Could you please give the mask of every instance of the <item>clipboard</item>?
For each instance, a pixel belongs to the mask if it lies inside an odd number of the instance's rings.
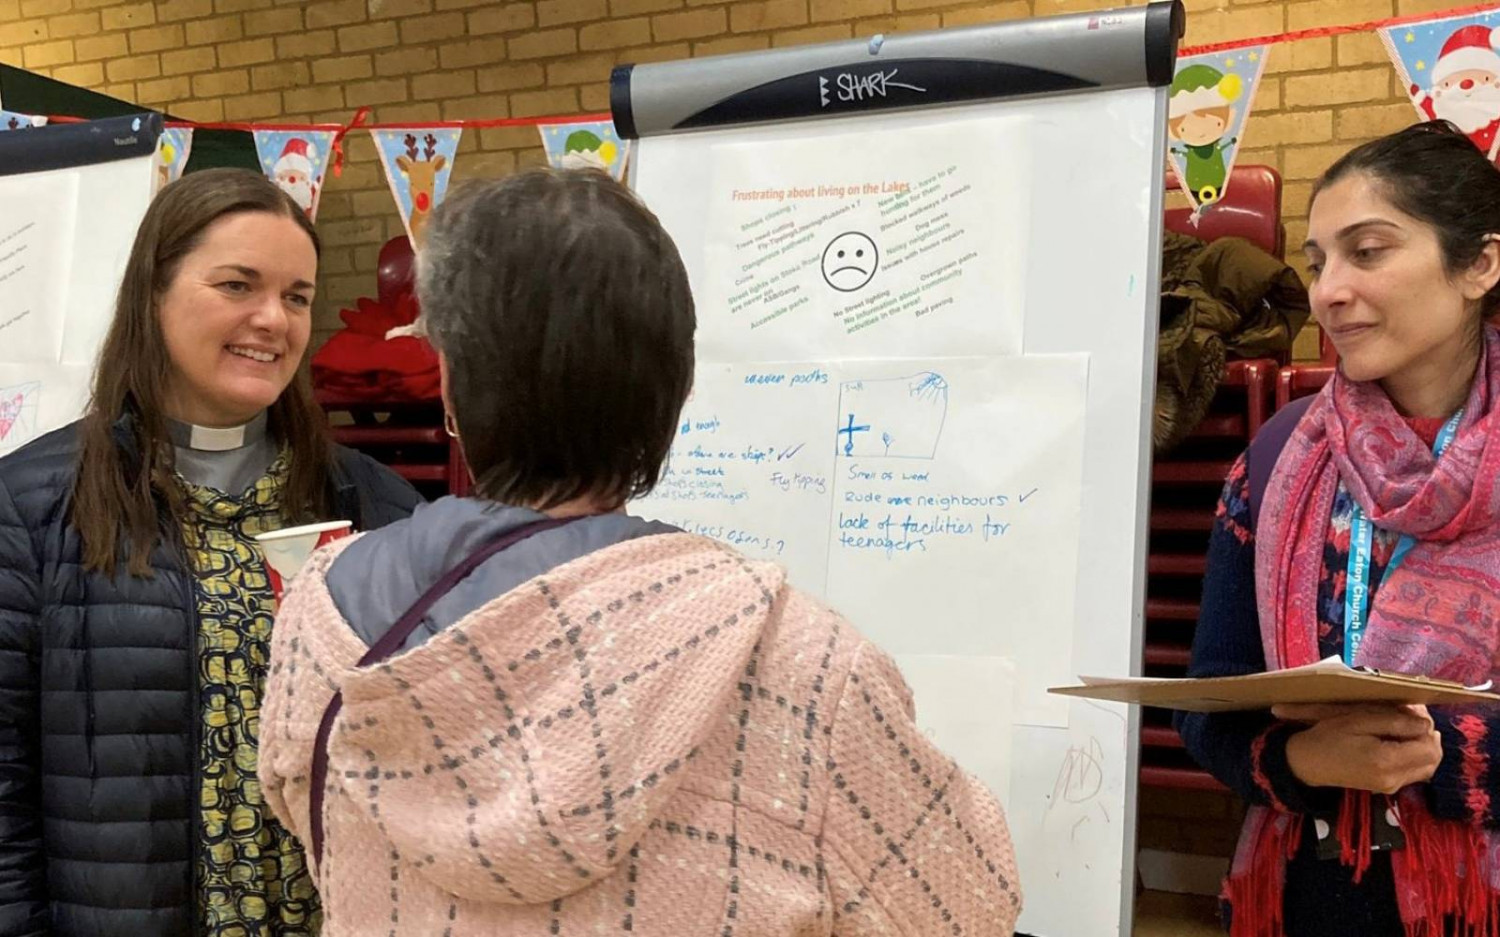
[[[1339,657],[1330,657],[1317,663],[1296,668],[1242,676],[1205,678],[1120,678],[1080,677],[1081,685],[1049,688],[1051,694],[1194,712],[1218,712],[1260,710],[1283,704],[1364,703],[1443,705],[1500,704],[1500,696],[1490,691],[1491,683],[1473,687],[1424,677],[1387,673],[1367,668],[1349,668]]]

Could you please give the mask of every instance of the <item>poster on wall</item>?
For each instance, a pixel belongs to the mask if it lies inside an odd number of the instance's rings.
[[[1500,8],[1470,15],[1440,18],[1379,29],[1379,34],[1414,106],[1423,120],[1441,119],[1450,121],[1469,137],[1492,161],[1500,161]]]
[[[1243,142],[1246,120],[1266,63],[1267,46],[1261,45],[1180,58],[1170,92],[1169,109],[1169,160],[1180,187],[1194,207],[1194,218],[1224,198],[1233,164]]]
[[[311,220],[315,220],[329,157],[338,129],[309,128],[287,129],[256,129],[253,134],[261,167],[268,177],[297,202]]]

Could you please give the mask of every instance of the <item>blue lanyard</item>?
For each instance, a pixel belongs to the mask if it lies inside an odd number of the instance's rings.
[[[1367,613],[1370,589],[1369,577],[1374,527],[1361,507],[1356,502],[1352,509],[1349,551],[1346,582],[1343,657],[1346,664],[1352,667],[1368,626]],[[1440,457],[1454,438],[1463,414],[1462,408],[1446,422],[1438,434],[1433,447],[1434,455]],[[1402,535],[1385,570],[1385,576],[1398,567],[1415,543],[1410,535]]]

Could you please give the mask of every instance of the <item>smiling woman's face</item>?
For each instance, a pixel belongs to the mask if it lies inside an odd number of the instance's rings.
[[[1305,250],[1314,279],[1309,293],[1316,320],[1337,348],[1345,375],[1355,381],[1383,380],[1417,365],[1440,366],[1444,361],[1461,362],[1476,325],[1473,290],[1464,277],[1449,275],[1436,230],[1394,207],[1371,176],[1356,172],[1321,190],[1312,206]]]
[[[312,240],[293,219],[265,212],[247,212],[224,216],[206,228],[198,246],[185,257],[158,303],[158,315],[171,366],[166,405],[167,414],[180,421],[209,426],[232,426],[247,422],[276,401],[294,378],[309,341],[317,256]]]

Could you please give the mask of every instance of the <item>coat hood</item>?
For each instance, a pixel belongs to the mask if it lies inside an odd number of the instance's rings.
[[[347,672],[343,682],[344,707],[330,743],[330,810],[336,797],[365,811],[402,861],[456,898],[524,905],[555,900],[591,885],[621,863],[677,788],[681,772],[710,735],[736,719],[730,703],[745,690],[752,654],[785,588],[779,566],[750,562],[720,543],[681,532],[619,537],[496,593],[386,663]],[[312,613],[331,617],[346,639],[360,627],[346,620],[332,594],[347,570],[359,568],[373,592],[390,571],[366,564],[377,555],[375,536],[352,542],[327,578],[308,576]],[[379,535],[387,548],[413,540],[399,529]],[[496,583],[505,577],[486,563],[473,576]],[[621,517],[613,531],[628,533],[644,522]]]

